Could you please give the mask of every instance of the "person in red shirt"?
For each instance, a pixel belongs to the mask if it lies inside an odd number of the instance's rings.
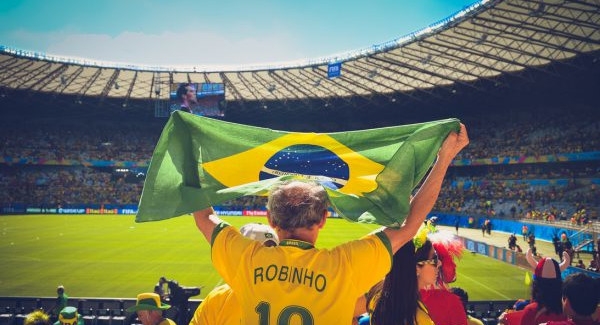
[[[456,265],[454,259],[460,257],[464,247],[461,240],[449,231],[438,230],[433,227],[428,235],[428,237],[439,257],[439,266],[440,270],[435,284],[429,285],[420,289],[421,298],[428,310],[431,318],[435,324],[452,325],[467,325],[468,319],[464,308],[461,299],[449,290],[449,284],[456,280]]]
[[[562,299],[561,295],[562,285],[562,280],[561,273],[570,263],[569,255],[563,252],[563,261],[559,264],[556,260],[546,257],[536,261],[530,248],[526,255],[528,261],[534,269],[534,273],[532,285],[532,295],[531,293],[532,302],[523,309],[523,314],[521,320],[521,325],[535,325],[551,321],[562,321],[567,319],[562,312]]]

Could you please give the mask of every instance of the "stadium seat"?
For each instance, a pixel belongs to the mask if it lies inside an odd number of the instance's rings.
[[[482,319],[488,315],[489,308],[489,304],[486,302],[476,302],[471,304],[471,308],[470,308],[472,316],[476,318]]]
[[[47,313],[51,313],[52,311],[51,309],[54,307],[56,302],[55,298],[44,298],[40,300],[39,309],[40,309]]]
[[[24,307],[21,307],[17,309],[15,314],[14,317],[14,322],[12,322],[16,325],[23,325],[25,319],[28,313],[32,311],[33,310],[29,311]]]
[[[17,301],[17,305],[16,312],[14,316],[14,325],[22,325],[27,315],[37,309],[39,304],[40,299],[34,298],[26,298]]]
[[[96,325],[111,325],[111,310],[108,308],[101,308],[97,310]]]
[[[82,311],[81,314],[85,325],[95,325],[96,323],[96,317],[94,309],[91,307],[89,307],[89,308]]]
[[[16,307],[12,306],[3,305],[3,307],[1,311],[0,312],[0,325],[12,325],[14,322],[14,314],[15,308]]]
[[[126,325],[127,319],[126,313],[124,309],[120,308],[122,309],[117,310],[113,310],[113,312],[111,320],[111,324],[114,325]]]

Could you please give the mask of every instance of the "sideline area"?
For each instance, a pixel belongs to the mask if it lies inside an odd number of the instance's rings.
[[[496,231],[492,230],[491,235],[486,234],[482,235],[481,229],[469,228],[460,227],[458,231],[458,236],[490,244],[499,247],[508,248],[508,240],[510,233]],[[558,260],[558,256],[555,253],[553,244],[551,242],[539,239],[536,240],[537,253],[542,257],[551,257]],[[592,258],[592,255],[588,253],[580,253],[578,258],[576,252],[572,265],[575,265],[578,259],[582,259],[586,266]],[[529,246],[526,241],[524,241],[520,233],[514,233],[517,237],[517,243],[525,254]],[[438,228],[450,231],[456,234],[456,231],[454,227],[439,225]]]

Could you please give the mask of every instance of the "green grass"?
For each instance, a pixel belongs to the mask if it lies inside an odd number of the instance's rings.
[[[526,298],[530,296],[530,288],[525,285],[525,270],[519,267],[511,265],[483,255],[475,254],[466,251],[463,256],[457,263],[457,281],[451,286],[461,287],[467,291],[471,301],[487,300],[515,300],[519,298]]]
[[[184,286],[204,286],[201,295],[192,298],[202,298],[216,285],[222,281],[210,262],[209,246],[196,228],[191,215],[158,222],[134,223],[134,216],[86,215],[27,215],[23,216],[0,216],[0,296],[33,296],[48,297],[55,296],[56,285],[63,284],[66,288],[67,294],[72,297],[134,297],[141,292],[151,291],[160,276],[175,279]],[[524,274],[523,270],[483,256],[467,253],[458,263],[458,280],[455,284],[467,290],[471,300],[511,300],[526,296],[527,291],[523,284]],[[357,238],[373,230],[377,226],[352,223],[338,219],[329,219],[318,240],[317,247],[332,247],[342,242]],[[224,219],[237,227],[249,222],[266,222],[265,217],[229,217]]]

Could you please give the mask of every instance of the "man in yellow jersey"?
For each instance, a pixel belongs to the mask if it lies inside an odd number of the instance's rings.
[[[236,299],[229,285],[225,284],[213,289],[203,300],[196,310],[189,325],[229,325],[240,324],[241,312],[240,304]],[[247,238],[253,239],[268,247],[275,246],[278,244],[278,239],[273,229],[267,225],[256,223],[250,223],[240,227],[240,233]]]
[[[317,239],[320,230],[326,222],[328,202],[324,187],[315,183],[293,181],[281,184],[272,189],[269,195],[267,219],[279,237],[280,245],[273,247],[264,247],[260,243],[242,236],[237,230],[225,223],[209,208],[195,212],[194,216],[197,227],[212,246],[211,250],[213,265],[234,291],[242,311],[241,324],[317,324],[351,324],[356,300],[387,274],[391,267],[392,255],[403,245],[413,237],[436,201],[446,172],[452,160],[461,149],[469,143],[465,126],[461,125],[460,133],[451,132],[440,148],[437,160],[417,194],[411,200],[409,213],[403,225],[399,229],[386,228],[357,240],[342,244],[332,249],[318,249],[313,246]]]

